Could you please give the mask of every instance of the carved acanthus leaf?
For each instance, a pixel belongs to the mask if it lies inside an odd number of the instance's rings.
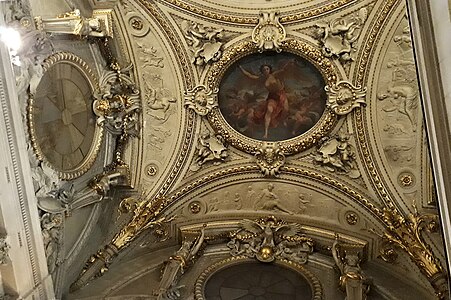
[[[345,62],[353,60],[351,52],[356,51],[356,42],[360,34],[361,29],[367,17],[368,13],[367,8],[361,8],[357,14],[344,18],[337,18],[326,23],[317,23],[319,40],[322,47],[323,56],[339,58],[341,61]]]
[[[384,243],[380,253],[382,259],[388,262],[394,262],[397,256],[393,248],[399,248],[405,251],[426,277],[434,288],[439,299],[444,299],[448,289],[445,273],[438,258],[434,254],[430,246],[424,239],[423,234],[424,230],[435,233],[438,229],[438,216],[430,214],[420,214],[415,204],[413,204],[414,213],[405,217],[398,212],[395,208],[384,208],[383,214],[386,227],[384,234],[378,234],[382,239]]]
[[[219,106],[216,100],[218,91],[217,89],[213,90],[208,90],[207,86],[201,85],[197,85],[193,90],[188,90],[185,94],[185,107],[192,109],[199,115],[204,116],[208,114],[213,108]]]
[[[196,65],[204,65],[210,62],[219,60],[221,56],[223,43],[221,41],[223,37],[223,29],[217,29],[210,27],[191,21],[183,21],[181,24],[181,28],[188,44],[193,55],[192,62]]]
[[[264,50],[275,50],[279,53],[281,51],[280,44],[285,40],[286,36],[286,32],[284,28],[279,21],[278,12],[261,12],[258,25],[253,29],[252,36],[252,41],[258,45],[260,53]]]
[[[326,86],[325,89],[329,96],[328,99],[327,106],[334,112],[339,115],[345,115],[349,113],[354,109],[365,105],[366,88],[358,87],[355,86],[349,82],[345,81],[341,81],[336,84],[332,86]]]
[[[269,142],[263,142],[259,150],[255,153],[256,163],[260,168],[265,177],[272,177],[276,176],[279,172],[280,167],[284,165],[285,161],[285,156],[280,148],[279,143]]]

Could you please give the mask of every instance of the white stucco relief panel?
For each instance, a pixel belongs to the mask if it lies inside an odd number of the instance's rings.
[[[132,163],[135,167],[131,172],[137,172],[135,182],[141,181],[141,187],[143,191],[148,192],[166,177],[171,168],[171,161],[177,159],[177,149],[183,134],[182,97],[183,93],[180,84],[180,74],[177,69],[177,62],[166,35],[158,30],[159,26],[155,24],[145,13],[128,5],[123,7],[124,20],[131,37],[129,40],[133,55],[133,61],[137,74],[136,79],[141,92],[142,108],[142,127],[139,145],[141,155],[138,161]]]

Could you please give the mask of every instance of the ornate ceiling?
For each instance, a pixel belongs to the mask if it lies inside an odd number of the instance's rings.
[[[405,1],[397,0],[282,1],[278,0],[227,1],[193,0],[125,0],[121,1],[91,1],[79,7],[63,4],[50,15],[45,5],[31,4],[35,25],[27,27],[34,51],[22,55],[44,63],[28,62],[34,71],[15,70],[31,84],[18,88],[23,107],[27,107],[29,138],[35,154],[31,159],[47,259],[57,296],[69,299],[206,299],[217,290],[219,299],[261,296],[267,285],[248,281],[250,287],[240,289],[240,283],[229,279],[243,272],[243,266],[287,268],[305,280],[298,285],[308,287],[309,299],[363,299],[367,293],[370,299],[432,299],[445,297],[447,286],[444,249],[439,229],[436,200]],[[94,95],[84,102],[76,97],[87,89]],[[70,140],[70,150],[63,147],[62,140]]]

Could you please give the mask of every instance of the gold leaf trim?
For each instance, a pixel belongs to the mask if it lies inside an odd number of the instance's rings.
[[[319,140],[330,132],[337,122],[337,115],[327,108],[326,108],[319,121],[306,133],[294,138],[288,140],[280,141],[280,149],[284,155],[296,154],[309,148],[316,144]],[[329,58],[324,57],[319,49],[302,41],[291,39],[281,43],[280,47],[283,51],[297,55],[307,60],[317,68],[323,77],[326,85],[333,86],[337,80],[338,74],[336,68]],[[230,66],[241,58],[259,52],[258,45],[250,41],[244,41],[232,47],[224,53],[220,60],[214,64],[207,75],[207,85],[210,90],[215,90],[220,88],[221,81],[226,71]],[[261,146],[262,142],[245,136],[239,133],[227,123],[218,108],[214,108],[207,116],[210,123],[217,133],[224,137],[227,142],[234,147],[251,154],[256,153]]]
[[[166,2],[179,8],[190,12],[196,14],[212,19],[226,22],[242,24],[250,24],[254,25],[258,23],[258,18],[256,17],[235,16],[230,14],[223,14],[219,12],[212,12],[211,10],[205,9],[205,7],[194,6],[183,1],[179,0],[163,0]],[[319,7],[313,7],[308,9],[304,11],[297,12],[294,14],[287,15],[280,18],[280,22],[292,22],[299,21],[314,17],[331,11],[356,1],[357,0],[339,0],[337,1],[333,1]],[[146,3],[149,1],[147,0],[140,0],[141,2]]]
[[[94,163],[96,159],[102,143],[103,137],[103,127],[99,126],[96,126],[92,143],[88,153],[80,164],[72,169],[71,170],[63,171],[56,168],[47,160],[42,150],[37,137],[34,125],[34,116],[33,111],[34,99],[34,95],[30,95],[28,100],[27,111],[27,120],[29,133],[33,150],[38,160],[43,162],[56,172],[59,178],[63,180],[72,180],[79,177],[88,171]],[[79,57],[69,52],[58,52],[46,58],[42,64],[44,74],[53,66],[59,63],[64,63],[69,64],[77,68],[81,72],[85,79],[89,82],[92,94],[95,94],[98,90],[98,80],[87,63]]]

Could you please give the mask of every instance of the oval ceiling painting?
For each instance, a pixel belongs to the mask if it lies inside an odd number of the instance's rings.
[[[290,139],[305,133],[317,123],[325,109],[327,97],[324,87],[325,83],[321,74],[309,61],[295,54],[284,52],[280,53],[260,53],[249,55],[238,60],[226,72],[221,82],[219,92],[219,106],[222,114],[229,125],[242,134],[253,139],[267,141],[278,141]]]

